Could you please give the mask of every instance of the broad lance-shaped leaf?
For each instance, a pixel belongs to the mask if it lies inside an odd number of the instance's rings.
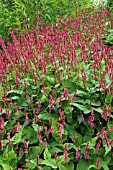
[[[47,146],[44,152],[44,158],[45,160],[50,159],[51,159],[51,154],[48,149]]]
[[[111,103],[113,98],[111,94],[107,94],[105,100],[106,103],[110,104]]]
[[[103,168],[105,170],[109,170],[109,169],[105,161],[101,160],[100,161],[100,168]]]
[[[57,153],[62,152],[64,151],[56,147],[52,147],[51,151],[50,149],[51,154],[54,154],[56,150]]]
[[[11,97],[12,100],[16,100],[19,99],[19,96],[15,96]]]
[[[88,93],[82,90],[77,90],[77,95],[79,96],[84,95],[88,95]]]
[[[91,164],[89,163],[91,162],[87,162],[84,158],[80,160],[77,165],[76,170],[88,170]]]
[[[13,170],[11,166],[7,164],[5,164],[0,161],[0,165],[2,166],[3,170]],[[0,170],[1,170],[1,169],[0,168]]]
[[[45,94],[43,94],[41,99],[41,103],[49,102],[48,101],[48,99]]]
[[[94,108],[92,109],[102,114],[102,112],[103,112],[101,108],[100,107],[98,108]]]
[[[111,146],[108,148],[105,144],[105,152],[104,156],[108,154],[111,150]]]
[[[29,140],[29,144],[32,144],[37,142],[38,140],[38,138],[36,138],[37,133],[34,129],[29,126],[25,126],[27,127],[24,127],[23,132],[24,137],[28,140]]]
[[[84,112],[84,114],[86,114],[90,113],[90,109],[87,108],[87,106],[82,105],[75,103],[70,103],[70,105],[75,106]]]
[[[8,91],[8,94],[14,94],[14,93],[18,94],[22,94],[23,92],[24,91],[15,90],[12,90]]]
[[[57,168],[56,161],[53,159],[45,159],[47,160],[43,160],[43,161],[39,163],[47,166],[49,166],[54,169]]]
[[[43,170],[51,170],[51,168],[46,166],[45,167],[44,165]]]
[[[1,163],[1,165],[3,168],[3,170],[13,170],[10,165],[5,164]]]
[[[17,155],[16,155],[14,150],[13,149],[7,153],[8,155],[8,161],[10,161],[14,159],[16,159]]]
[[[11,138],[11,142],[14,144],[16,144],[20,142],[22,138],[22,132],[16,134]]]
[[[57,166],[59,166],[59,170],[74,170],[74,164],[71,162],[67,164],[61,164],[61,163]]]
[[[39,145],[41,146],[33,146],[29,147],[29,151],[28,154],[29,152],[28,158],[31,160],[35,159],[37,154],[40,155],[42,154],[43,150],[43,145]]]
[[[59,142],[60,140],[60,136],[56,133],[58,130],[58,123],[57,119],[53,118],[52,119],[52,125],[53,131],[52,132],[52,136],[55,140],[55,141]]]
[[[44,114],[39,114],[38,117],[39,119],[44,120],[48,120],[52,118],[56,118],[59,117],[55,114],[47,113],[42,113]]]

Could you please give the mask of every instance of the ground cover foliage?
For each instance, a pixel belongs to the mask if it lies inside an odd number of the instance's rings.
[[[26,17],[28,21],[28,24],[32,25],[31,22],[32,24],[35,15],[36,9],[40,10],[40,16],[43,20],[45,22],[49,22],[53,21],[54,22],[59,16],[60,15],[64,15],[68,12],[71,15],[76,12],[73,12],[73,8],[75,8],[75,4],[74,0],[71,1],[71,2],[68,0],[41,0],[37,1],[33,0],[10,0],[12,1],[6,0],[2,0],[1,3],[1,9],[0,13],[2,17],[0,21],[0,36],[4,38],[5,39],[10,37],[10,27],[16,28],[16,25],[18,25],[20,30],[22,29],[23,18]],[[1,28],[5,27],[4,28],[4,29]],[[74,11],[76,11],[75,9]]]
[[[38,15],[38,10],[35,20],[38,24],[33,27],[26,30],[27,22],[25,18],[23,24],[24,29],[20,32],[10,29],[12,42],[4,43],[3,39],[0,40],[2,50],[0,54],[0,80],[2,89],[2,93],[0,97],[0,170],[11,170],[15,169],[20,170],[25,169],[33,170],[37,169],[42,170],[50,170],[54,169],[65,170],[91,170],[98,169],[103,170],[108,170],[113,168],[113,96],[113,46],[105,46],[103,38],[110,27],[109,12],[101,6],[96,12],[93,6],[92,9],[82,9],[77,12],[75,17],[73,18],[68,15],[59,19],[56,19],[56,23],[44,24],[42,20]]]
[[[92,8],[90,7],[94,4],[93,0],[92,2],[89,0],[66,0],[30,0],[1,0],[0,3],[0,37],[4,38],[5,42],[8,37],[10,40],[10,27],[12,27],[15,29],[16,29],[16,25],[18,25],[20,31],[22,28],[23,18],[26,17],[28,21],[27,20],[28,24],[32,25],[33,20],[35,15],[36,9],[38,9],[40,16],[45,23],[48,22],[55,22],[57,17],[58,19],[60,16],[60,15],[64,16],[68,13],[71,17],[75,17],[74,16],[78,10],[84,7],[85,8]],[[107,6],[109,7],[112,2],[109,1],[109,3]]]

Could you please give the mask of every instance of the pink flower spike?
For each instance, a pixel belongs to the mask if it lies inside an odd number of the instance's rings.
[[[4,128],[4,118],[0,117],[0,132],[1,134]]]
[[[36,155],[36,165],[38,166],[40,164],[39,159],[39,155]]]
[[[84,154],[84,155],[86,158],[87,160],[89,157],[88,153],[85,149]]]
[[[96,163],[96,167],[99,168],[100,166],[100,158],[97,158]]]
[[[54,159],[56,162],[58,155],[58,153],[56,151],[54,154]]]
[[[66,144],[64,144],[64,159],[67,163],[68,159],[68,145]]]
[[[10,143],[10,133],[7,133],[8,143]]]
[[[68,88],[64,88],[64,97],[67,98],[68,98]]]
[[[78,151],[77,150],[75,158],[78,160],[80,156],[80,152]]]
[[[81,118],[82,122],[84,122],[84,118],[82,113]]]
[[[30,105],[32,105],[33,101],[32,102],[32,98],[30,98]]]
[[[101,145],[101,141],[100,139],[96,146],[96,151],[95,149],[96,153],[99,149]]]
[[[26,168],[28,168],[28,159],[26,159]]]

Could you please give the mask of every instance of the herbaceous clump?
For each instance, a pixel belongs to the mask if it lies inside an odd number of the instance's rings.
[[[38,26],[27,32],[24,29],[21,33],[15,32],[12,28],[10,31],[13,43],[7,42],[7,44],[0,38],[1,49],[0,58],[0,78],[2,93],[0,100],[0,168],[6,170],[15,169],[19,170],[26,169],[33,170],[37,169],[42,170],[48,170],[55,169],[64,170],[72,169],[70,170],[101,169],[107,170],[113,167],[113,94],[113,46],[107,47],[103,42],[103,36],[109,28],[109,21],[108,17],[109,13],[102,7],[96,13],[92,7],[92,12],[84,9],[78,12],[75,18],[63,17],[56,20],[56,24],[51,23],[45,26],[41,19],[37,17]],[[23,24],[27,24],[26,18]]]

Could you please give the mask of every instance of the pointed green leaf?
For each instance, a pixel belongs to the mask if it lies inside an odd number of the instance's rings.
[[[90,113],[90,109],[87,108],[87,106],[78,104],[76,103],[70,103],[70,105],[75,106],[84,112],[84,114],[86,114]]]
[[[48,149],[47,146],[44,152],[44,158],[45,160],[50,159],[51,159],[51,154]]]
[[[49,160],[44,160],[41,162],[39,163],[47,166],[49,166],[54,169],[57,168],[56,161],[53,159],[47,159]]]
[[[105,100],[106,103],[110,104],[112,102],[112,98],[113,99],[111,94],[107,94]]]
[[[1,163],[1,165],[3,168],[3,170],[12,170],[12,169],[9,165]]]
[[[57,118],[57,115],[56,114],[46,113],[42,113],[44,114],[39,114],[38,117],[39,119],[44,120],[48,120],[54,118],[54,117]]]
[[[11,142],[14,144],[16,144],[20,142],[22,138],[22,132],[18,133],[17,133],[11,138]]]

